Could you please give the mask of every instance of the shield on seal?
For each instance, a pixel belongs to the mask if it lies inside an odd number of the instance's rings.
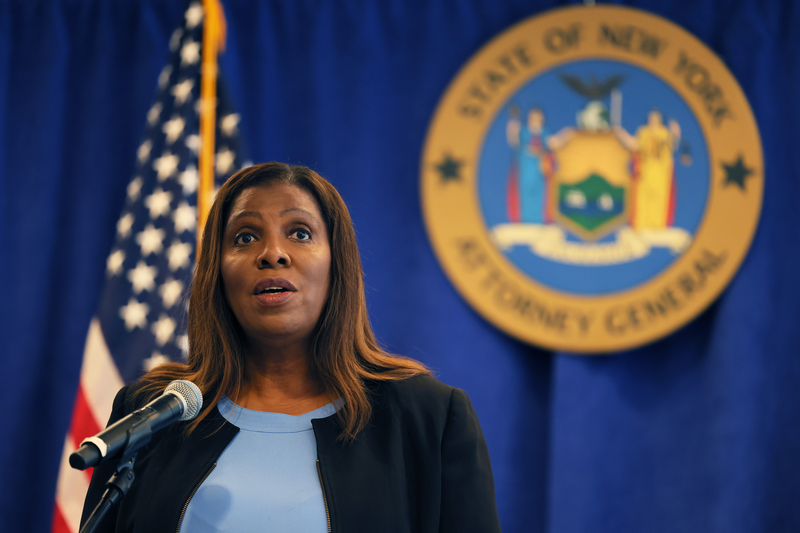
[[[555,207],[554,219],[561,225],[585,241],[595,241],[609,234],[628,221],[628,202],[630,183],[631,154],[620,142],[612,130],[572,132],[566,143],[554,151],[556,163],[555,186],[551,188],[552,203]]]

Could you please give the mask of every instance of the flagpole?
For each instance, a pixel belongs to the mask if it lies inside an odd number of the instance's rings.
[[[203,229],[211,206],[214,184],[215,130],[216,118],[216,108],[217,58],[219,50],[224,50],[226,27],[223,10],[219,0],[203,0],[204,15],[205,21],[203,29],[201,83],[200,125],[199,180],[197,194],[197,250],[199,255]]]

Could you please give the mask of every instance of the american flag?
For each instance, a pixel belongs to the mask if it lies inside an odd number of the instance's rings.
[[[90,324],[85,346],[81,374],[69,432],[65,440],[58,482],[52,530],[59,533],[77,532],[91,471],[82,472],[69,468],[68,457],[84,438],[94,435],[104,427],[109,417],[114,396],[122,386],[135,380],[146,371],[163,362],[185,360],[187,350],[186,321],[187,292],[193,269],[196,242],[199,151],[201,146],[199,121],[204,9],[199,1],[188,4],[183,25],[173,33],[170,42],[170,60],[159,76],[157,97],[146,118],[146,132],[136,154],[136,171],[128,186],[125,206],[116,226],[116,241],[106,263],[104,288],[98,309]],[[216,102],[215,180],[218,185],[242,165],[242,152],[239,137],[239,114],[233,113],[218,76]]]

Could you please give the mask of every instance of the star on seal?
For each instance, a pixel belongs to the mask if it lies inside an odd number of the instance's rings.
[[[464,161],[454,159],[450,154],[445,154],[443,161],[437,164],[436,165],[436,169],[440,175],[442,183],[446,183],[449,181],[460,181],[461,178],[460,173],[460,168]]]
[[[743,162],[743,158],[740,154],[737,160],[731,164],[722,163],[726,173],[724,184],[726,186],[734,184],[741,188],[741,190],[746,191],[746,186],[745,181],[750,175],[754,173],[754,169],[746,167]]]

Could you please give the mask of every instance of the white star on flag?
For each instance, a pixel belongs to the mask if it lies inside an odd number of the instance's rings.
[[[180,349],[185,357],[189,350],[188,335],[180,335],[175,338],[175,343]]]
[[[170,278],[158,288],[159,295],[162,299],[164,307],[167,309],[171,308],[181,296],[185,287],[181,281]]]
[[[189,41],[183,44],[181,51],[181,65],[192,65],[200,61],[200,43],[193,41]]]
[[[188,29],[192,29],[196,27],[203,19],[203,9],[201,5],[197,3],[193,3],[187,10],[185,14],[186,26]]]
[[[162,155],[162,156],[153,161],[153,168],[157,173],[158,181],[161,182],[170,177],[175,173],[180,162],[179,156],[173,154],[166,150]]]
[[[171,91],[175,98],[175,106],[179,106],[184,104],[189,97],[194,86],[194,80],[188,78],[180,83],[175,85]]]
[[[160,118],[160,115],[162,111],[163,107],[160,102],[156,102],[149,110],[147,116],[147,120],[148,124],[152,126],[157,123]]]
[[[187,196],[195,193],[198,185],[198,171],[195,165],[191,164],[179,175],[179,181],[183,189],[183,194]]]
[[[185,143],[188,148],[196,155],[199,153],[200,147],[200,136],[196,134],[191,135],[187,136]]]
[[[217,174],[222,175],[227,174],[233,167],[235,160],[235,153],[230,150],[226,148],[225,150],[221,151],[216,154],[216,160],[215,165]]]
[[[178,49],[181,40],[183,36],[184,32],[182,28],[177,28],[171,36],[169,45],[170,51],[174,52]]]
[[[226,136],[231,137],[236,131],[241,118],[238,113],[232,113],[222,118],[220,125],[220,129]]]
[[[151,219],[155,220],[159,217],[169,212],[172,199],[172,193],[158,188],[149,196],[144,200],[144,204],[149,210]]]
[[[165,314],[161,314],[158,321],[151,326],[151,330],[154,335],[159,346],[164,346],[172,337],[176,328],[176,323],[174,319]]]
[[[131,298],[128,303],[128,304],[120,308],[120,316],[124,321],[126,329],[130,331],[137,327],[143,329],[146,327],[147,323],[146,317],[149,312],[149,307],[147,304],[138,302],[135,298]]]
[[[170,77],[172,73],[172,68],[170,65],[166,65],[162,70],[159,76],[158,81],[158,85],[159,89],[164,89],[168,85]]]
[[[140,260],[135,268],[128,272],[128,279],[131,283],[133,292],[138,295],[144,290],[152,292],[155,287],[155,278],[157,274],[157,270],[156,267],[148,266],[145,262]]]
[[[182,201],[178,207],[174,210],[173,217],[176,234],[180,234],[188,230],[192,231],[196,230],[197,222],[196,208],[190,205],[186,201]]]
[[[175,240],[167,250],[168,265],[171,271],[175,271],[180,268],[184,268],[190,264],[190,255],[192,250],[192,246],[191,244]]]
[[[132,213],[128,212],[119,219],[116,226],[118,234],[120,239],[125,239],[129,234],[134,221]]]
[[[137,151],[137,157],[140,163],[144,163],[148,159],[150,152],[152,148],[152,142],[148,139],[142,143]]]
[[[123,250],[118,249],[107,257],[107,272],[112,275],[117,275],[122,271],[122,267],[125,258],[125,254]]]
[[[139,177],[135,177],[129,184],[127,188],[127,194],[130,202],[134,202],[138,200],[142,185],[142,179]]]
[[[145,229],[136,236],[136,241],[139,245],[141,249],[141,253],[142,257],[146,257],[151,254],[159,254],[163,249],[163,240],[165,236],[164,230],[155,227],[151,224],[148,224]]]
[[[151,357],[143,359],[143,368],[146,373],[153,369],[163,364],[171,362],[169,358],[157,352],[153,352]]]
[[[174,143],[183,133],[185,126],[185,122],[180,116],[174,116],[172,119],[164,123],[162,130],[166,136],[166,143],[170,145]],[[177,160],[177,156],[175,156]]]

